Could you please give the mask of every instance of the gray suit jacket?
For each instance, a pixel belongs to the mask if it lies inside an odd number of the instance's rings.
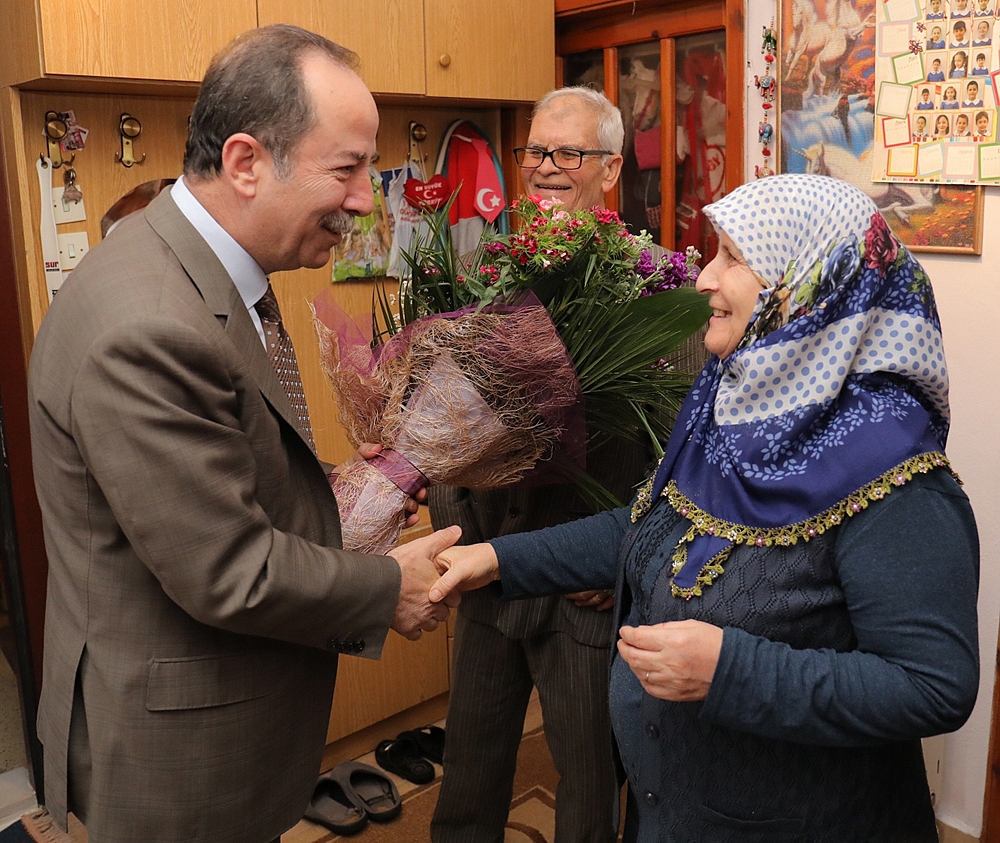
[[[393,559],[342,552],[338,511],[323,470],[303,438],[239,293],[213,253],[165,192],[93,249],[60,290],[38,333],[30,366],[30,408],[36,485],[44,519],[49,569],[43,677],[38,723],[45,752],[46,805],[61,824],[66,819],[68,774],[92,766],[89,789],[75,795],[91,836],[102,842],[251,843],[270,841],[301,818],[317,777],[327,730],[339,651],[378,657],[396,606],[400,574]]]

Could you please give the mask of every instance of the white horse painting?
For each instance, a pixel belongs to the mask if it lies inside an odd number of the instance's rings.
[[[909,227],[911,214],[932,211],[936,207],[940,189],[934,185],[912,185],[872,182],[870,177],[871,171],[870,149],[860,158],[840,147],[818,143],[807,149],[793,151],[807,160],[806,173],[828,175],[848,182],[869,195],[885,217],[893,215],[903,224]]]

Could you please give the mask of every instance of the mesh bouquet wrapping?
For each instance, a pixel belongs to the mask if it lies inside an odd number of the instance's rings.
[[[505,303],[427,316],[415,321],[373,351],[368,337],[334,302],[328,289],[318,296],[313,307],[323,369],[332,386],[341,419],[351,443],[382,442],[383,452],[373,459],[353,464],[333,481],[333,489],[340,509],[344,549],[381,554],[395,546],[404,522],[406,498],[432,482],[477,488],[498,487],[519,481],[558,447],[582,466],[585,449],[580,386],[568,354],[544,306],[531,296],[516,304]]]

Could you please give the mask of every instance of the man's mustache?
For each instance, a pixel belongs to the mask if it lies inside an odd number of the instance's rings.
[[[354,215],[343,211],[337,211],[325,216],[321,222],[322,227],[334,234],[346,235],[352,231],[354,226]]]

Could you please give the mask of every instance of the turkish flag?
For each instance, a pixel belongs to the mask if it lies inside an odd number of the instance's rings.
[[[470,123],[465,123],[457,128],[452,134],[448,151],[448,177],[451,184],[460,185],[459,194],[451,209],[450,221],[453,226],[460,220],[478,215],[491,223],[497,218],[506,205],[489,144]]]
[[[471,142],[477,154],[477,171],[474,206],[477,212],[485,218],[491,224],[505,207],[505,201],[493,160],[493,156],[488,143],[480,137],[474,137]]]

